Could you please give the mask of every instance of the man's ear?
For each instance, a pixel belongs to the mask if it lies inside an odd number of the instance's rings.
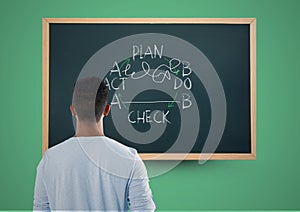
[[[70,105],[70,110],[73,117],[74,115],[75,117],[76,113],[75,109],[73,105]]]
[[[109,113],[110,109],[110,105],[108,103],[105,107],[103,114],[105,116],[107,116]]]

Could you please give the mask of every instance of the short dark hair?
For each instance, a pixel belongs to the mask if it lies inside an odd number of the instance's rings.
[[[73,97],[72,104],[74,107],[77,114],[79,120],[92,122],[96,120],[98,122],[105,109],[107,102],[108,89],[103,80],[97,77],[88,77],[77,80],[74,86],[73,93]]]

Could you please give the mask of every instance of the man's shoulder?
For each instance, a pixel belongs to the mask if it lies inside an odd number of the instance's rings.
[[[69,156],[73,153],[76,152],[74,143],[71,137],[51,147],[46,150],[43,156],[43,160],[48,162],[49,164],[49,161],[58,161]]]
[[[135,160],[138,156],[137,150],[131,147],[129,147],[119,142],[114,139],[104,136],[99,136],[101,137],[72,137],[50,148],[45,153],[49,156],[47,157],[52,156],[60,154],[64,154],[68,153],[69,154],[78,150],[78,148],[82,149],[82,148],[88,152],[101,153],[105,153],[105,155],[107,155],[111,154],[116,155],[130,159]]]
[[[46,154],[44,155],[47,162],[47,167],[51,167],[54,169],[59,169],[61,166],[64,169],[74,167],[85,169],[91,168],[95,167],[100,169],[104,172],[110,175],[127,180],[133,172],[133,169],[137,169],[134,167],[139,167],[138,164],[141,160],[137,152],[134,148],[129,147],[113,139],[103,136],[97,137],[73,137],[47,150]]]
[[[113,151],[115,151],[120,154],[125,156],[130,157],[133,159],[135,159],[137,156],[137,150],[131,147],[129,147],[113,139],[108,137],[104,137],[105,141],[104,141],[107,146]]]
[[[67,148],[71,148],[69,147],[73,145],[72,138],[72,137],[69,138],[53,146],[46,150],[45,154],[49,155],[50,154],[56,153],[62,151],[63,151]]]

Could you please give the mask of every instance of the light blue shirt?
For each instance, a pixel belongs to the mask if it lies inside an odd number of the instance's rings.
[[[146,169],[136,150],[121,144],[114,140],[104,136],[97,136],[93,137],[73,137],[47,150],[37,168],[34,197],[34,210],[41,210],[45,211],[54,210],[77,210],[110,211],[141,211],[155,211],[155,205],[153,200]]]

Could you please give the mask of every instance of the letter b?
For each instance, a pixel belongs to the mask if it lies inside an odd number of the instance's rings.
[[[190,99],[190,95],[186,93],[183,93],[182,96],[182,109],[184,109],[188,108],[192,106],[192,103]]]

